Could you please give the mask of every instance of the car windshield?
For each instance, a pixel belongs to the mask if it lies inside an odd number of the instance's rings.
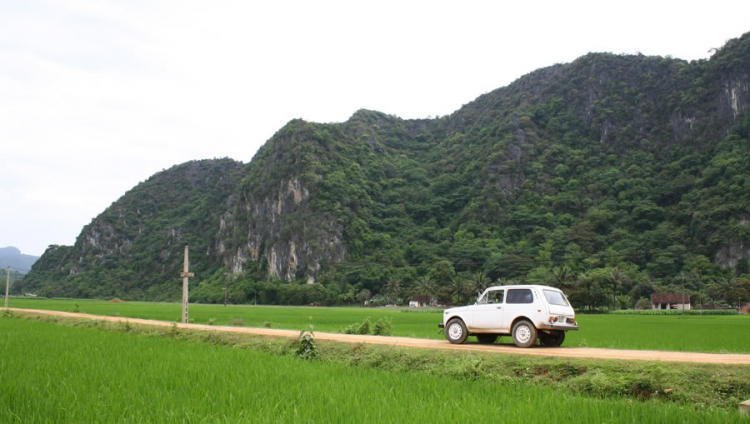
[[[565,306],[569,306],[569,305],[565,297],[561,292],[549,290],[544,290],[545,296],[549,304],[556,305]]]

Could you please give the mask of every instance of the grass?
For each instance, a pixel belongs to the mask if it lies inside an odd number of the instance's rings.
[[[628,349],[731,353],[750,353],[750,337],[737,337],[741,334],[750,334],[750,315],[721,316],[717,315],[614,315],[598,314],[594,315],[577,315],[581,330],[577,332],[568,332],[564,346],[579,346]],[[363,322],[368,317],[372,323],[382,318],[391,318],[394,336],[400,336],[442,339],[444,334],[436,327],[442,318],[441,311],[407,314],[407,310],[387,309],[304,307],[217,305],[190,305],[190,318],[197,323],[220,325],[236,325],[241,322],[248,326],[263,327],[267,322],[272,328],[289,329],[299,329],[307,326],[310,321],[314,323],[316,331],[333,332],[342,332],[351,324]],[[11,307],[67,311],[73,312],[77,304],[80,311],[95,314],[173,321],[180,320],[180,304],[139,302],[117,303],[89,300],[14,299],[10,302]],[[510,338],[500,338],[499,343],[511,343]]]
[[[341,364],[330,359],[343,347],[331,344],[320,349],[329,352],[323,359],[308,361],[271,353],[275,350],[291,350],[290,342],[252,337],[218,340],[216,333],[170,335],[170,330],[142,330],[117,326],[118,332],[107,331],[102,323],[80,323],[76,326],[21,319],[0,319],[0,421],[5,422],[312,422],[546,422],[744,422],[736,411],[709,407],[697,409],[658,400],[637,401],[621,398],[593,398],[551,388],[523,384],[507,379],[451,377],[414,371],[397,371]],[[491,367],[481,373],[493,376],[497,371]],[[382,356],[383,350],[373,350],[366,355]],[[476,357],[469,355],[470,363],[476,363]]]

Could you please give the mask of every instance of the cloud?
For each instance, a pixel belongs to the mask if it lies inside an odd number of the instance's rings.
[[[0,5],[0,155],[6,165],[0,168],[0,185],[10,198],[0,211],[0,244],[16,245],[25,252],[39,255],[48,243],[71,244],[82,227],[127,190],[157,171],[188,160],[226,156],[248,162],[257,149],[291,118],[322,122],[343,121],[361,107],[412,118],[448,114],[481,94],[504,85],[537,68],[571,60],[591,50],[667,55],[692,59],[708,56],[707,50],[746,30],[747,3],[719,2],[708,8],[684,1],[679,8],[652,2],[514,2],[319,2],[299,1],[243,2],[82,1],[78,2],[6,2]]]

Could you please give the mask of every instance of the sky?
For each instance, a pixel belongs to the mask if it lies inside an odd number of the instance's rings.
[[[227,157],[248,163],[259,147],[289,120],[299,118],[316,122],[342,122],[362,107],[412,119],[447,115],[482,94],[506,85],[537,68],[570,61],[589,52],[640,53],[694,60],[710,57],[709,51],[750,30],[750,2],[740,0],[684,1],[452,1],[201,1],[0,1],[0,246],[16,246],[25,254],[41,255],[49,244],[73,244],[81,229],[128,190],[155,173],[188,160]]]

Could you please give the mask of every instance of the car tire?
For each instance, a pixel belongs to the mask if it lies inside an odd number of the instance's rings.
[[[497,340],[498,336],[497,334],[477,334],[476,336],[479,344],[493,344]]]
[[[513,326],[512,333],[513,340],[517,347],[527,348],[532,346],[537,342],[538,332],[532,323],[526,320],[520,320]]]
[[[453,344],[463,344],[468,336],[468,332],[462,320],[455,318],[448,322],[445,328],[445,335],[449,342]]]
[[[562,345],[565,339],[565,332],[563,331],[556,330],[551,332],[548,334],[544,333],[540,334],[540,345],[547,347],[558,347]]]

